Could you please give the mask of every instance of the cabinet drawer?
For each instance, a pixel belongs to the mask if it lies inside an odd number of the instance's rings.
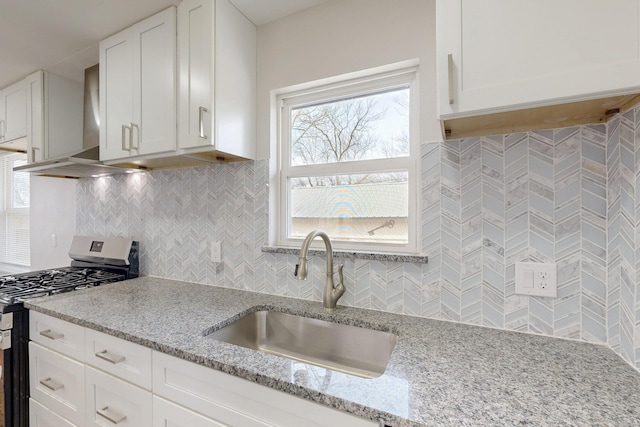
[[[93,426],[111,427],[116,424],[120,427],[152,427],[152,397],[151,393],[121,380],[87,366],[86,371],[86,417],[84,426]]]
[[[151,349],[99,332],[90,329],[86,329],[85,336],[86,341],[85,350],[85,360],[87,364],[93,366],[146,389],[151,391]]]
[[[183,407],[158,397],[154,395],[153,402],[153,427],[225,427],[226,425],[222,424],[198,414]]]
[[[29,427],[77,427],[76,425],[71,423],[48,409],[43,406],[33,399],[30,399],[29,404]]]
[[[84,365],[74,360],[34,343],[30,341],[29,345],[30,385],[30,396],[43,405],[75,424],[82,425],[84,416]]]
[[[367,420],[312,402],[215,370],[154,351],[153,356],[153,389],[154,393],[201,413],[222,423],[237,426],[255,426],[276,425],[280,427],[317,426],[378,426],[375,422]]]
[[[48,348],[80,361],[84,361],[84,328],[80,326],[34,311],[30,311],[30,339]]]

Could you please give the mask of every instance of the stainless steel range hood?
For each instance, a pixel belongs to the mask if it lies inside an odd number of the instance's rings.
[[[81,178],[107,174],[125,173],[128,169],[105,165],[99,160],[99,124],[100,120],[99,109],[99,65],[97,64],[85,70],[84,93],[83,147],[80,151],[63,157],[36,162],[14,168],[14,171],[21,171],[33,173],[38,175],[68,178]],[[50,141],[49,144],[55,144],[55,141]]]
[[[104,165],[98,160],[99,156],[99,147],[96,146],[65,157],[61,158],[38,162],[14,168],[14,171],[23,171],[45,176],[68,178],[81,178],[107,174],[124,173],[126,169]]]

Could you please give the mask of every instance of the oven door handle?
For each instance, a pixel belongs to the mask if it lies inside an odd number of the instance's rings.
[[[58,340],[64,338],[64,334],[60,333],[53,332],[51,329],[46,329],[48,330],[41,331],[40,334],[41,335],[52,340]]]
[[[122,356],[111,353],[107,350],[104,350],[99,352],[95,353],[95,356],[101,359],[111,363],[114,364],[118,364],[123,362],[127,359],[123,356]]]
[[[51,379],[51,377],[47,378],[39,381],[39,383],[52,391],[56,391],[61,389],[64,388],[64,384],[60,383],[57,382]]]

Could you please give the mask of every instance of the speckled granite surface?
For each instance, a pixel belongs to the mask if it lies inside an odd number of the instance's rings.
[[[627,426],[640,424],[640,374],[606,347],[595,345],[352,308],[340,307],[334,316],[325,315],[319,303],[155,278],[146,277],[86,290],[33,300],[25,305],[29,308],[116,336],[210,367],[372,420],[382,420],[393,426],[503,426],[526,425],[580,426]],[[375,379],[364,379],[316,367],[206,338],[204,334],[227,324],[246,313],[264,308],[273,309],[396,332],[399,337],[385,374]]]
[[[332,251],[334,258],[344,258],[361,259],[382,261],[403,262],[422,264],[426,264],[428,261],[428,255],[422,255],[397,254],[389,253],[374,253],[353,251],[337,250]],[[300,252],[300,248],[293,248],[275,247],[263,246],[261,251],[267,253],[287,254],[299,256]],[[326,250],[309,249],[308,255],[317,256],[325,256]]]

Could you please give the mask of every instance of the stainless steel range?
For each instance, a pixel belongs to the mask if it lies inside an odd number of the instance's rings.
[[[98,286],[104,284],[139,277],[138,248],[138,242],[125,238],[74,236],[69,253],[72,260],[70,266],[0,277],[0,344],[2,348],[0,362],[0,427],[28,427],[28,329],[28,312],[21,303],[28,299]]]

